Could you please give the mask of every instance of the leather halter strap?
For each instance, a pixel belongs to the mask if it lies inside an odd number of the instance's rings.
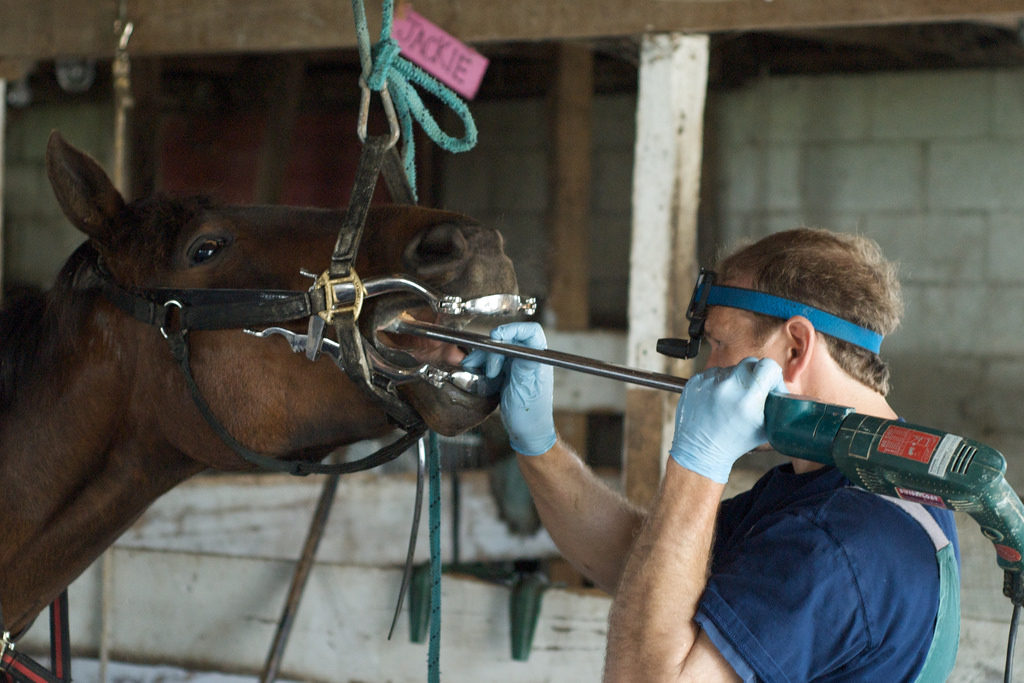
[[[232,436],[214,414],[205,400],[191,370],[188,334],[190,329],[210,330],[230,329],[252,325],[271,324],[308,316],[311,298],[308,292],[293,292],[284,290],[168,289],[128,290],[115,283],[109,274],[97,263],[95,251],[86,244],[79,248],[79,257],[87,260],[76,286],[83,288],[95,288],[112,303],[139,321],[159,327],[167,340],[173,357],[178,362],[193,400],[204,419],[225,444],[244,460],[261,469],[298,475],[348,473],[370,469],[396,458],[423,434],[425,427],[418,419],[400,424],[407,433],[394,442],[357,461],[328,464],[298,461],[283,461],[249,449]],[[178,316],[174,331],[168,331],[171,315],[176,312]],[[177,302],[177,306],[168,305],[172,301]]]
[[[330,279],[349,277],[353,273],[352,266],[358,248],[366,217],[378,179],[383,172],[388,189],[395,199],[408,200],[413,196],[397,153],[387,136],[370,136],[364,142],[348,207],[331,260],[328,274]],[[389,416],[407,431],[425,432],[426,427],[419,415],[406,403],[398,397],[388,382],[376,376],[366,355],[357,319],[360,311],[351,306],[346,310],[333,313],[328,320],[333,325],[343,360],[343,369],[353,382],[375,401],[384,406]]]
[[[264,470],[287,473],[292,475],[301,476],[312,474],[345,474],[373,468],[396,458],[420,438],[425,430],[425,425],[422,429],[409,428],[405,434],[394,442],[361,459],[351,462],[328,464],[300,461],[284,461],[253,451],[236,440],[213,414],[196,383],[190,367],[188,346],[185,331],[168,335],[168,342],[172,352],[182,370],[194,402],[209,425],[232,450],[246,461]]]
[[[183,373],[194,402],[206,421],[225,444],[244,460],[262,469],[299,475],[348,473],[372,468],[396,458],[425,432],[426,426],[421,417],[395,393],[387,381],[376,376],[366,356],[355,309],[334,313],[331,317],[342,355],[344,371],[363,392],[383,407],[390,419],[407,433],[375,453],[353,462],[328,464],[284,461],[251,450],[234,438],[212,412],[193,376],[189,360],[190,354],[187,335],[190,330],[220,330],[279,323],[317,315],[326,310],[323,289],[314,288],[310,291],[238,289],[178,289],[170,288],[128,289],[120,286],[100,264],[95,250],[85,244],[75,255],[86,262],[75,285],[82,288],[96,288],[112,303],[139,321],[159,327]],[[364,144],[349,205],[335,247],[328,273],[331,278],[350,276],[374,189],[383,167],[388,189],[402,199],[412,197],[396,152],[384,137],[371,137]]]
[[[173,316],[175,328],[191,330],[220,330],[272,324],[309,317],[324,309],[323,292],[282,290],[233,289],[125,288],[115,282],[110,274],[102,265],[93,247],[86,243],[79,247],[74,257],[86,261],[75,282],[77,288],[99,290],[108,301],[141,322],[167,329]]]

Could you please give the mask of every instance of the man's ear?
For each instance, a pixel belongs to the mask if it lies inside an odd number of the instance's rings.
[[[796,383],[810,366],[817,346],[818,334],[809,320],[802,316],[794,316],[786,321],[783,326],[783,330],[785,342],[785,361],[782,366],[784,380],[788,383]]]

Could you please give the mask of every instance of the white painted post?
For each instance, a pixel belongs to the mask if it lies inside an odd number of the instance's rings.
[[[697,213],[703,138],[703,114],[706,91],[708,60],[708,36],[675,34],[644,35],[641,45],[633,187],[633,210],[628,313],[627,363],[642,369],[661,372],[682,372],[689,369],[656,353],[656,342],[659,337],[685,336],[685,306],[696,272]],[[626,493],[636,502],[647,502],[657,489],[672,433],[675,396],[647,388],[627,387],[625,454]]]

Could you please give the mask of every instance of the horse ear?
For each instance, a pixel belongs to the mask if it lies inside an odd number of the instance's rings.
[[[66,142],[57,131],[52,131],[48,141],[46,155],[46,167],[48,176],[58,202],[67,218],[79,229],[102,244],[106,244],[113,228],[116,224],[116,218],[125,205],[124,199],[95,160]]]

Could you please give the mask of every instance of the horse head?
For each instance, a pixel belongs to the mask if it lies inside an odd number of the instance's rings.
[[[53,133],[47,147],[47,171],[57,199],[67,218],[88,237],[87,246],[114,282],[126,290],[179,289],[219,289],[306,290],[312,282],[301,272],[321,272],[328,264],[344,215],[344,211],[276,206],[221,206],[201,196],[181,199],[157,196],[127,203],[97,162]],[[238,441],[254,451],[288,459],[318,459],[340,445],[382,435],[392,428],[383,409],[326,357],[313,361],[290,351],[282,339],[261,339],[232,330],[189,331],[190,360],[195,380],[215,416]],[[413,206],[389,205],[370,208],[354,269],[364,278],[403,273],[441,292],[466,297],[516,292],[515,274],[499,233],[459,214]],[[126,412],[179,451],[205,465],[232,470],[241,464],[203,421],[158,330],[130,319],[107,301],[98,300],[93,325],[106,329],[96,337],[133,366],[123,377],[132,384]],[[399,395],[436,431],[450,436],[475,426],[496,408],[496,398],[474,396],[447,385],[439,388],[422,381],[398,387]],[[425,360],[456,366],[464,352],[451,346],[389,339],[386,348],[374,333],[375,324],[365,324],[364,335],[394,362],[413,365]],[[368,298],[361,319],[378,322],[417,307],[423,318],[423,299],[407,293]],[[304,332],[306,319],[277,323]]]

